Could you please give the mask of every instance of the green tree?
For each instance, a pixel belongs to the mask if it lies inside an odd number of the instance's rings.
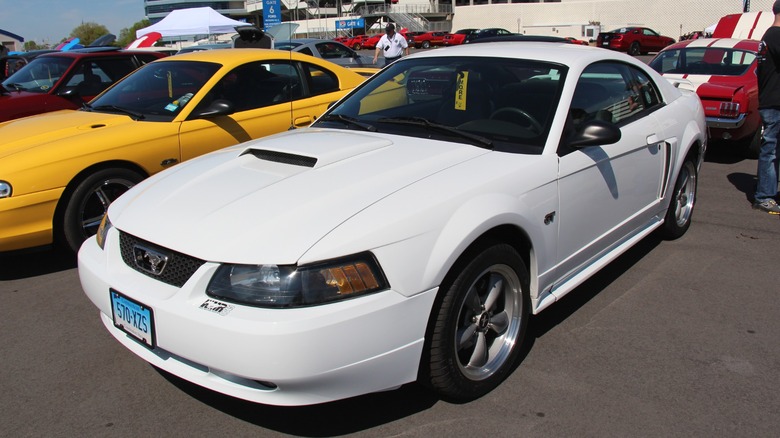
[[[136,30],[144,28],[150,26],[151,22],[147,19],[142,20],[134,24],[129,28],[125,28],[121,29],[116,44],[121,47],[125,47],[136,39]]]
[[[24,50],[26,51],[30,51],[42,49],[46,49],[49,47],[45,45],[40,45],[36,43],[37,42],[30,40],[32,41],[26,41],[23,46]]]
[[[86,22],[78,26],[71,31],[70,37],[79,38],[81,44],[86,46],[90,44],[100,37],[109,33],[108,29],[103,25],[92,22]]]

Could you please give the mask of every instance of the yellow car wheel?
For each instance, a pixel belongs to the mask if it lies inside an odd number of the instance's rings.
[[[140,173],[127,169],[113,168],[100,170],[88,176],[79,183],[68,200],[63,216],[62,231],[64,242],[72,251],[77,252],[83,242],[89,237],[95,234],[103,216],[112,202],[144,178]]]

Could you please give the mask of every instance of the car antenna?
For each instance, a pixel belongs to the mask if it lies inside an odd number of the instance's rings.
[[[293,96],[292,92],[293,88],[293,77],[291,74],[288,78],[288,83],[287,92],[289,101],[290,109],[289,113],[290,115],[290,125],[287,131],[295,130],[296,128],[294,124],[294,115],[293,111],[294,107],[293,102]],[[293,72],[300,76],[300,73],[293,62],[292,57],[293,47],[290,47],[289,54],[290,66]]]

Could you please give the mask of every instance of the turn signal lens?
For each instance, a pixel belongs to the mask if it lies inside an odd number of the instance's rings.
[[[108,231],[113,227],[109,219],[107,214],[104,214],[96,234],[96,239],[98,246],[102,249],[104,249],[106,238]]]
[[[5,198],[10,197],[12,193],[12,189],[10,184],[4,181],[0,181],[0,198]]]

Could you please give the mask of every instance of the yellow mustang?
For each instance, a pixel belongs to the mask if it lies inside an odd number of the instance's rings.
[[[257,49],[227,49],[178,55],[147,64],[126,77],[78,111],[66,110],[15,120],[0,125],[0,253],[59,242],[76,251],[84,240],[95,233],[109,204],[126,190],[146,177],[193,157],[224,147],[289,129],[308,126],[330,105],[363,81],[365,76],[323,60],[293,52]]]

